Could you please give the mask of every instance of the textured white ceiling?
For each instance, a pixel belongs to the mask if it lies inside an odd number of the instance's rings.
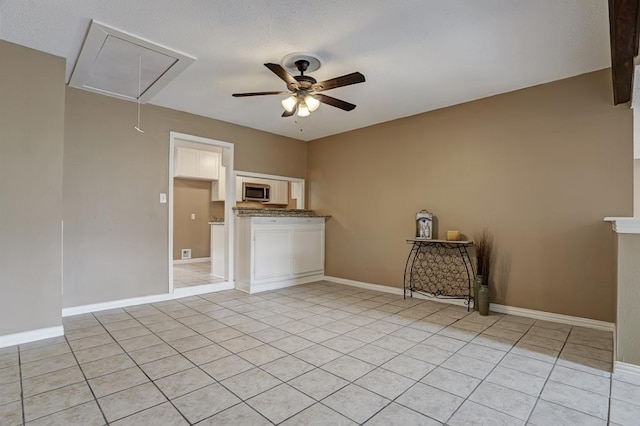
[[[66,58],[69,78],[91,19],[196,57],[196,61],[149,102],[155,104],[304,140],[309,140],[608,67],[610,63],[607,0],[322,0],[310,1],[288,0],[55,0],[0,0],[0,38]],[[330,90],[327,94],[357,104],[355,111],[345,112],[324,104],[308,118],[281,118],[280,96],[231,98],[233,92],[284,90],[286,85],[261,64],[279,61],[291,52],[311,52],[322,58],[322,67],[312,74],[318,81],[357,71],[366,75],[366,83]]]

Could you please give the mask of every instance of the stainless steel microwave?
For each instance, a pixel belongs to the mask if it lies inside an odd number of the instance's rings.
[[[270,202],[270,185],[251,183],[247,182],[243,182],[242,201],[247,201]]]

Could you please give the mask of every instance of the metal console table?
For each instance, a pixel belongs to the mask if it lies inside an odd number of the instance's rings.
[[[463,299],[469,310],[473,298],[472,291],[474,272],[469,250],[473,245],[473,241],[459,241],[416,239],[407,239],[407,243],[411,243],[412,247],[405,266],[404,279],[404,297],[412,297],[414,292],[438,298]]]

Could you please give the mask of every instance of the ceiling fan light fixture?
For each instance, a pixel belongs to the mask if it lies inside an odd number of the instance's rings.
[[[298,101],[297,97],[293,95],[283,100],[282,101],[281,103],[284,109],[288,112],[292,112],[295,108]]]
[[[320,101],[315,98],[311,95],[307,95],[306,97],[305,95],[304,101],[310,112],[315,112],[313,111],[317,110],[320,105]]]
[[[304,100],[302,101],[301,101],[298,107],[298,110],[297,115],[300,117],[306,117],[310,115],[310,111],[307,105]]]

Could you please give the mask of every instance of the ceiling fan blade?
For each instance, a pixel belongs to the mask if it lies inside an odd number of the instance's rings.
[[[318,91],[323,91],[354,84],[365,82],[365,78],[364,75],[358,72],[353,73],[349,74],[323,81],[317,83],[312,86],[313,90]]]
[[[293,76],[288,73],[281,65],[273,63],[265,63],[264,65],[275,74],[280,78],[287,83],[287,87],[291,90],[294,90],[300,88],[298,83]]]
[[[295,109],[290,112],[286,110],[285,109],[281,117],[288,117],[292,116],[296,113],[296,109]]]
[[[231,95],[234,97],[242,97],[255,96],[268,95],[289,94],[289,92],[287,91],[270,91],[266,92],[259,92],[239,93],[235,93]]]
[[[356,105],[339,99],[335,98],[322,94],[316,94],[313,96],[321,102],[346,111],[350,111],[355,109]]]

